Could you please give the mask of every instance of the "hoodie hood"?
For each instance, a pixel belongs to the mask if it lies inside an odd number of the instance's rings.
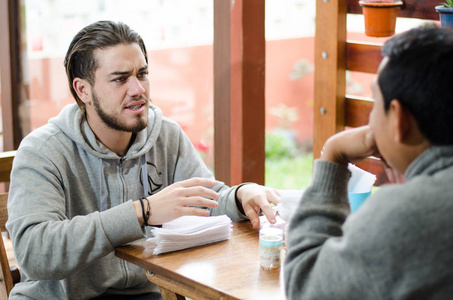
[[[73,141],[89,153],[101,159],[119,159],[118,155],[110,150],[99,141],[97,139],[94,133],[91,129],[86,118],[82,113],[76,103],[65,106],[59,115],[49,120],[49,124],[55,125],[58,128]],[[160,109],[153,105],[149,105],[148,116],[148,126],[137,134],[135,140],[124,157],[125,159],[136,158],[141,156],[148,152],[155,143],[159,135],[162,124],[162,113]]]

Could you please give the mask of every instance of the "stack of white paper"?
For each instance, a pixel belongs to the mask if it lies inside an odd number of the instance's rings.
[[[155,255],[159,254],[207,244],[229,239],[232,229],[232,222],[230,218],[224,214],[220,216],[205,217],[191,216],[184,216],[169,222],[163,224],[162,228],[152,228],[150,232],[155,236],[147,240],[151,242],[155,245],[153,252]]]

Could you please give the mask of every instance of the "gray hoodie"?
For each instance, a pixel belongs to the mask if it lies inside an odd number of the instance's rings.
[[[214,178],[207,168],[188,138],[176,123],[163,117],[159,107],[149,106],[149,126],[137,134],[135,140],[124,157],[119,157],[98,141],[75,103],[64,108],[59,115],[24,138],[17,152],[13,166],[8,204],[9,218],[7,224],[12,240],[16,259],[19,265],[23,281],[15,286],[10,295],[11,299],[27,298],[38,299],[89,299],[102,294],[137,294],[159,290],[147,280],[144,270],[115,257],[113,248],[146,237],[136,217],[132,202],[144,196],[156,193],[172,183],[194,177]],[[211,215],[227,214],[233,221],[247,218],[238,211],[235,202],[235,188],[230,188],[218,181],[214,188],[220,195],[218,208],[211,210]]]

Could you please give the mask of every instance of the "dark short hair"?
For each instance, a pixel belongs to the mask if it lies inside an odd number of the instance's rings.
[[[70,90],[80,109],[84,112],[85,108],[84,104],[78,96],[73,87],[73,80],[78,77],[86,80],[92,85],[94,85],[95,79],[95,72],[99,66],[93,51],[99,49],[103,49],[121,44],[128,44],[137,43],[140,47],[145,58],[146,62],[148,62],[147,54],[145,45],[139,34],[132,30],[127,25],[120,22],[104,21],[99,21],[85,27],[76,34],[69,47],[65,57],[64,64],[69,84]]]
[[[405,32],[392,38],[385,43],[382,50],[382,55],[388,57],[388,62],[379,74],[378,81],[384,100],[384,107],[387,112],[391,101],[396,99],[412,113],[421,132],[433,145],[448,145],[453,144],[453,93],[449,90],[453,85],[453,28],[441,28],[434,25],[425,25]]]

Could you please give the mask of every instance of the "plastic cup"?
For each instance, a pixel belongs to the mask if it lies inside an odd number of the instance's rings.
[[[265,270],[269,270],[279,268],[281,263],[280,258],[281,253],[280,253],[282,246],[283,242],[283,232],[280,228],[267,227],[261,229],[259,233],[259,244],[260,264],[261,268]]]
[[[371,194],[371,190],[370,192],[358,193],[348,193],[349,202],[351,207],[351,211],[354,212],[356,212],[359,208],[370,195]]]

